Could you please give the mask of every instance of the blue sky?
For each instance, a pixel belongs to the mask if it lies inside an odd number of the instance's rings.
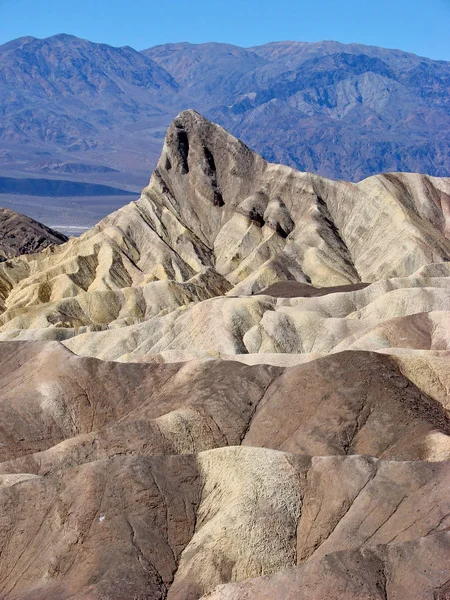
[[[194,43],[209,41],[227,42],[243,46],[249,46],[282,40],[316,41],[332,39],[346,43],[357,42],[401,49],[437,59],[450,60],[450,0],[310,0],[157,0],[0,0],[0,44],[20,36],[46,37],[58,33],[68,33],[99,42],[103,42],[118,46],[127,45],[140,49],[167,42],[188,41]]]

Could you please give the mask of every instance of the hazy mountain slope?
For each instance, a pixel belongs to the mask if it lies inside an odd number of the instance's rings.
[[[42,144],[41,151],[48,146],[71,152],[110,149],[116,134],[112,130],[119,122],[123,133],[125,127],[141,120],[165,113],[163,107],[168,95],[176,91],[177,85],[168,73],[153,62],[131,48],[115,48],[101,44],[95,44],[70,36],[61,35],[43,40],[32,38],[22,38],[0,47],[0,78],[2,93],[0,138],[11,143]]]
[[[283,72],[295,70],[310,59],[319,58],[338,54],[363,55],[383,61],[386,65],[396,73],[411,71],[420,65],[426,68],[430,68],[436,63],[441,66],[447,65],[446,61],[435,61],[410,53],[399,50],[361,44],[344,44],[334,41],[308,42],[285,41],[281,42],[274,42],[248,49],[267,61],[266,70],[276,76],[276,70],[280,68]]]
[[[103,44],[96,44],[67,35],[58,35],[44,40],[21,38],[0,47],[0,87],[2,100],[0,104],[0,136],[4,153],[0,158],[0,169],[3,175],[22,176],[32,173],[58,178],[61,174],[61,165],[70,165],[71,178],[133,190],[140,189],[149,168],[147,158],[142,158],[142,146],[155,127],[165,127],[172,117],[174,111],[172,97],[177,94],[178,85],[164,69],[140,53],[128,47],[116,48]],[[156,139],[147,146],[150,153],[160,153],[160,141]]]
[[[89,135],[98,134],[99,125],[106,130],[119,120],[135,121],[137,115],[150,110],[151,103],[163,103],[165,96],[177,89],[176,83],[164,69],[131,48],[116,48],[103,44],[96,44],[67,35],[59,35],[43,40],[32,38],[21,38],[0,47],[1,60],[0,79],[3,88],[2,103],[2,139],[26,137],[28,141],[46,142],[53,139],[68,150],[74,144],[84,143],[88,147],[91,142]],[[45,109],[48,120],[55,119],[55,130],[39,130],[36,126],[41,112]],[[59,119],[63,120],[72,118],[72,137],[61,138],[61,131],[56,129]],[[42,100],[32,107],[30,101]],[[46,107],[42,106],[44,100],[49,103]],[[22,117],[19,123],[18,114]]]
[[[57,179],[69,173],[72,180],[106,185],[135,192],[142,188],[160,153],[165,129],[180,110],[193,107],[232,132],[269,160],[332,178],[356,181],[379,172],[414,171],[442,177],[450,174],[448,138],[450,127],[450,107],[448,97],[450,63],[422,58],[404,52],[355,44],[283,42],[247,49],[225,44],[169,44],[138,52],[130,48],[115,48],[60,34],[44,40],[22,38],[0,46],[0,105],[1,175],[15,178],[34,176]],[[16,197],[17,208],[25,213],[27,199]],[[105,207],[102,216],[116,208],[113,197]],[[46,213],[39,213],[33,206],[33,217],[48,220]],[[60,211],[66,220],[75,215]]]
[[[255,52],[229,44],[214,43],[198,44],[180,43],[178,44],[166,44],[145,50],[141,53],[150,58],[170,73],[186,93],[190,90],[194,91],[193,96],[202,102],[206,101],[213,105],[217,104],[218,100],[234,103],[237,90],[243,89],[249,78],[269,62]]]
[[[447,144],[444,133],[450,125],[450,116],[447,90],[450,79],[450,68],[448,63],[424,59],[404,52],[354,44],[348,45],[331,42],[312,44],[287,42],[270,44],[245,51],[224,45],[173,45],[150,49],[144,53],[169,70],[175,78],[180,77],[179,65],[183,65],[182,83],[186,82],[194,101],[204,112],[271,160],[330,177],[355,181],[372,174],[387,171],[416,171],[439,175],[449,174],[446,164]],[[223,64],[227,66],[218,80],[218,68]],[[209,93],[209,83],[214,83],[214,96]],[[255,55],[266,62],[258,65]]]

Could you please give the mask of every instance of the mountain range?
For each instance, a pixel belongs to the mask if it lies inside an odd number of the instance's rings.
[[[450,81],[450,63],[422,58],[405,52],[355,44],[280,42],[252,48],[242,48],[225,44],[167,44],[139,52],[129,47],[117,48],[59,34],[48,39],[21,38],[0,46],[0,176],[12,179],[35,178],[35,193],[45,199],[39,202],[20,190],[20,180],[16,185],[16,193],[0,193],[2,203],[53,225],[62,221],[42,179],[62,180],[73,191],[71,198],[59,201],[66,222],[90,226],[117,206],[119,191],[138,193],[158,159],[167,126],[182,109],[193,108],[229,130],[268,160],[335,179],[358,181],[380,172],[411,171],[442,177],[450,174],[450,102],[448,92]],[[104,194],[101,211],[80,204],[77,185],[83,182],[113,187],[113,195]]]
[[[450,179],[410,173],[376,175],[357,183],[331,180],[267,161],[221,127],[192,110],[181,112],[169,126],[158,163],[140,198],[112,213],[79,237],[40,250],[0,262],[0,595],[3,600],[209,600],[425,600],[447,600],[450,593],[450,402]]]

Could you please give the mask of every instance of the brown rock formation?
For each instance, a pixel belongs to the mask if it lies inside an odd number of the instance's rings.
[[[34,220],[26,216],[5,208],[0,208],[0,261],[23,254],[35,254],[47,247],[61,244],[69,240],[64,234],[57,232]]]

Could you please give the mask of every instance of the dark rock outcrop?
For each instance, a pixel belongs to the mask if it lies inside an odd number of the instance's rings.
[[[26,216],[4,208],[0,208],[0,260],[7,260],[5,259],[25,254],[32,254],[37,253],[49,246],[65,243],[68,239],[64,234],[57,232],[42,224]]]

